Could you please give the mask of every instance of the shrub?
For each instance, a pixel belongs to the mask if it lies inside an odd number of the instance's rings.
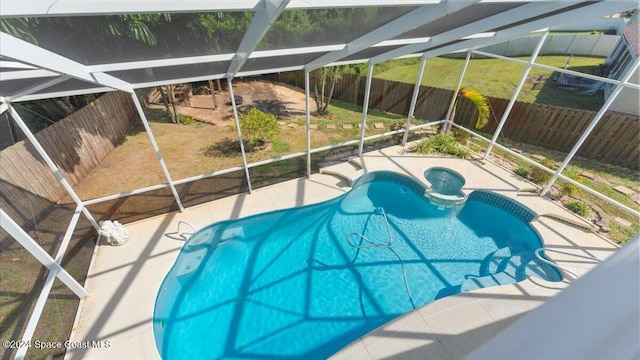
[[[390,124],[390,130],[393,131],[400,130],[405,128],[405,124],[398,122]],[[392,141],[393,141],[397,144],[401,144],[403,139],[404,133],[400,132],[402,133],[397,133],[393,135],[392,136]]]
[[[464,131],[457,128],[456,128],[452,130],[452,132],[453,136],[456,141],[464,145],[467,145],[471,136],[470,135],[470,134]]]
[[[576,194],[580,189],[575,185],[567,182],[563,182],[560,192],[564,195],[569,196]],[[564,174],[567,177],[578,182],[581,182],[581,178],[579,174],[579,171],[574,168],[570,169],[565,169]]]
[[[519,166],[518,168],[514,170],[514,173],[519,176],[523,178],[528,178],[530,174],[530,169],[523,166]]]
[[[565,205],[568,209],[574,213],[583,217],[585,217],[591,214],[591,210],[589,206],[584,202],[579,200],[575,200],[567,203]]]
[[[252,151],[253,149],[270,141],[277,135],[280,133],[280,128],[277,122],[275,114],[267,113],[263,112],[256,108],[250,108],[249,110],[243,113],[239,114],[239,121],[242,132],[243,139],[248,151]]]
[[[529,174],[529,178],[535,183],[541,185],[539,184],[544,184],[550,180],[552,176],[552,175],[544,170],[534,166],[531,166]]]
[[[535,166],[531,166],[530,169],[529,178],[535,183],[540,185],[547,183],[551,179],[552,175],[548,172],[540,168]],[[554,169],[554,165],[552,161],[547,158],[540,163],[544,166],[550,169]]]
[[[452,155],[464,159],[468,158],[469,151],[456,142],[454,138],[448,135],[442,134],[436,134],[434,137],[420,141],[413,150],[417,152],[423,154],[442,153]]]

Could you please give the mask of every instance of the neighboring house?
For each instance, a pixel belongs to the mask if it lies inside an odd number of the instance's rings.
[[[620,31],[621,38],[605,62],[609,67],[609,78],[620,80],[640,55],[640,24],[638,21],[638,14],[637,11],[627,24]],[[618,96],[611,105],[610,110],[631,115],[640,116],[640,90],[637,89],[625,88]],[[615,86],[612,84],[607,84],[604,90],[605,100],[609,98]],[[637,70],[629,82],[640,84],[640,79],[639,72]]]

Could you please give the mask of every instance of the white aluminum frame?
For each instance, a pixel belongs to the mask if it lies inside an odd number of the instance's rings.
[[[411,121],[414,115],[416,105],[420,90],[422,77],[423,77],[427,59],[423,54],[419,67],[417,77],[412,96],[408,113],[407,120],[405,125],[405,129],[407,129],[404,133],[402,141],[403,151],[406,144],[408,140],[409,132],[408,130],[411,127]]]
[[[429,5],[423,6],[388,23],[348,43],[343,49],[332,52],[321,57],[313,61],[306,65],[305,69],[310,72],[331,63],[347,57],[379,43],[414,29],[426,23],[440,19],[450,14],[477,3],[479,0],[474,1],[454,2],[445,2],[435,5]]]
[[[468,63],[472,53],[523,63],[526,67],[523,78],[533,66],[617,85],[614,92],[589,125],[559,169],[555,172],[495,142],[511,108],[506,111],[491,141],[456,124],[452,125],[490,143],[487,153],[495,146],[554,175],[541,195],[545,194],[558,178],[573,184],[637,216],[638,212],[562,175],[562,171],[570,161],[611,103],[623,88],[640,89],[640,84],[629,83],[630,74],[639,68],[638,59],[632,70],[623,80],[613,80],[534,63],[546,35],[542,39],[529,62],[484,53],[477,48],[523,36],[538,29],[637,8],[636,0],[606,0],[511,27],[492,33],[486,32],[578,4],[574,0],[545,1],[531,1],[527,4],[428,38],[392,40],[396,36],[467,7],[485,1],[455,0],[366,0],[237,0],[233,2],[209,2],[198,0],[162,0],[151,2],[144,0],[117,2],[102,0],[79,2],[75,0],[3,0],[1,17],[34,17],[142,13],[228,11],[251,11],[255,14],[236,53],[102,64],[87,66],[4,33],[0,33],[0,55],[17,61],[0,61],[0,66],[13,70],[0,73],[1,81],[55,77],[5,98],[0,98],[0,113],[8,111],[77,205],[58,253],[54,260],[0,208],[1,225],[46,266],[51,269],[28,325],[24,340],[32,335],[55,277],[59,278],[79,296],[86,296],[86,291],[59,266],[82,212],[97,230],[98,226],[86,206],[127,196],[170,187],[180,210],[184,209],[175,185],[182,184],[244,169],[250,194],[252,190],[249,168],[307,155],[307,176],[311,176],[311,154],[353,144],[359,144],[358,155],[362,157],[364,141],[402,133],[404,147],[410,131],[449,122],[450,108],[446,119],[412,127],[411,123],[427,58],[452,52],[467,51],[467,56],[456,94],[459,90]],[[11,105],[14,102],[109,91],[122,90],[131,95],[168,182],[126,192],[83,201],[79,198]],[[230,94],[244,165],[173,181],[134,91],[138,88],[221,78],[228,78]],[[248,164],[244,147],[232,82],[235,77],[305,69],[306,125],[306,151]],[[278,17],[286,10],[363,6],[418,6],[418,8],[346,44],[255,51],[260,41]],[[315,149],[311,148],[309,72],[320,67],[367,61],[368,65],[360,138]],[[422,59],[413,92],[405,129],[365,137],[366,122],[374,64],[391,59],[421,55]],[[130,83],[105,72],[217,62],[231,61],[226,73],[200,75],[188,78],[174,78],[142,83]],[[241,71],[246,59],[328,52],[305,65],[247,71]],[[370,47],[406,44],[399,48],[368,59],[342,60]],[[87,87],[62,91],[45,91],[53,86],[72,78],[87,82]],[[509,104],[516,100],[522,80]],[[24,357],[25,350],[17,353],[18,358]]]
[[[549,30],[547,30],[540,38],[524,70],[520,80],[511,98],[495,131],[492,139],[484,155],[484,160],[488,157],[507,119],[524,85],[532,67],[540,52],[549,34]]]
[[[374,68],[374,64],[369,60],[368,67],[365,89],[361,126],[360,141],[358,153],[358,157],[362,157],[363,153],[363,146],[365,137],[366,127],[366,121],[367,115],[370,96],[370,92],[373,75]]]
[[[0,209],[0,222],[5,230],[17,241],[35,257],[39,260],[41,264],[47,268],[71,290],[79,297],[84,297],[89,295],[86,291],[60,264],[56,259],[54,259],[10,217],[4,210]],[[77,216],[73,215],[72,222],[77,222]],[[64,250],[62,254],[55,257],[61,261]],[[68,231],[65,237],[71,236]],[[62,249],[66,249],[66,244]],[[81,208],[82,206],[77,207]]]
[[[31,144],[42,158],[52,172],[65,189],[77,206],[82,206],[82,202],[71,186],[45,150],[38,141],[20,116],[10,103],[7,105],[7,109],[15,122],[25,135]],[[97,230],[99,229],[98,223],[96,221],[86,208],[82,207],[82,211],[93,227]]]

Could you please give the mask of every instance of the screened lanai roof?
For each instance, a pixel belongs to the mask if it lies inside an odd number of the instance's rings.
[[[230,78],[304,69],[310,71],[328,65],[369,61],[373,64],[400,57],[425,55],[431,57],[484,46],[527,35],[534,31],[597,18],[637,8],[637,0],[571,1],[532,1],[406,0],[392,1],[370,0],[258,0],[202,1],[159,0],[153,1],[1,0],[2,31],[0,41],[0,95],[4,103],[114,90],[131,91],[136,88],[221,78]]]

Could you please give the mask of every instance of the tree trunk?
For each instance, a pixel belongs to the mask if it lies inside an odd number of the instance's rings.
[[[210,80],[208,81],[211,93],[212,96],[214,109],[216,109],[218,108],[218,104],[213,83],[213,82],[214,81]]]
[[[326,74],[323,74],[321,84],[321,108],[324,109],[320,112],[324,112],[324,110],[326,107],[325,95],[326,79]]]
[[[67,116],[70,115],[78,109],[72,105],[70,101],[69,96],[65,96],[67,97],[61,97],[59,102],[60,106],[64,108],[66,113],[67,113]]]
[[[318,112],[321,112],[322,107],[321,105],[321,101],[318,93],[317,80],[314,84],[314,91],[315,95],[314,98],[316,104],[316,108]]]
[[[170,98],[175,120],[173,121],[177,124],[181,123],[180,122],[180,120],[178,108],[176,103],[175,90],[174,86],[170,85],[169,87],[170,91]]]
[[[335,81],[334,79],[331,83],[331,86],[329,94],[326,102],[322,111],[322,112],[326,112],[327,109],[330,102],[332,98],[332,95],[334,91],[335,85]]]
[[[174,115],[170,108],[169,100],[167,94],[162,86],[158,86],[158,89],[161,95],[162,100],[165,106],[165,110],[169,117],[170,117],[171,121],[175,123]]]

